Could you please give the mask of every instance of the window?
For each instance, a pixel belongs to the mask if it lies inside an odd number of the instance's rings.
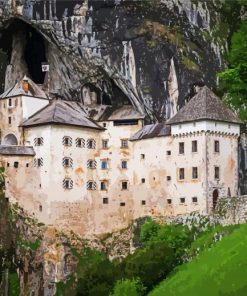
[[[82,148],[85,147],[85,140],[82,138],[77,138],[76,141],[76,147]]]
[[[220,149],[219,144],[219,140],[215,140],[214,143],[214,152],[217,152],[218,153]]]
[[[42,205],[39,205],[39,211],[42,212]]]
[[[183,203],[181,204],[185,203],[185,198],[183,197],[181,198],[180,199],[180,203]]]
[[[142,200],[141,203],[141,205],[146,205],[146,201],[144,200]]]
[[[14,167],[17,168],[18,168],[19,164],[19,162],[14,162]]]
[[[103,123],[103,127],[106,127],[108,125],[105,123]]]
[[[145,183],[145,178],[142,178],[141,181],[143,183]]]
[[[127,161],[126,160],[122,160],[121,165],[122,169],[127,169]]]
[[[166,153],[168,156],[171,155],[171,151],[169,150],[167,150]]]
[[[197,167],[193,167],[192,170],[192,179],[197,179],[198,177],[198,168]]]
[[[8,106],[11,107],[12,107],[12,99],[9,99],[8,102]]]
[[[167,204],[172,204],[172,199],[167,199]]]
[[[103,204],[108,204],[109,202],[107,197],[104,197],[103,200]]]
[[[216,180],[219,180],[220,178],[220,168],[217,166],[215,166],[215,168],[214,175]]]
[[[69,157],[64,157],[62,163],[64,167],[72,167],[73,165],[73,160]]]
[[[93,139],[88,139],[87,142],[87,148],[90,149],[95,149],[96,147],[96,141]]]
[[[73,181],[69,178],[67,178],[63,180],[63,188],[66,189],[72,189],[73,187]]]
[[[35,158],[34,161],[34,165],[35,167],[39,167],[43,166],[43,158]]]
[[[64,136],[62,142],[64,146],[72,146],[72,138],[68,136]]]
[[[196,141],[192,141],[192,152],[197,152],[197,141],[195,140]]]
[[[12,121],[11,117],[8,117],[8,122],[10,125]]]
[[[15,99],[15,107],[19,106],[18,105],[18,99]]]
[[[122,139],[121,142],[121,148],[128,148],[128,140],[126,139]]]
[[[192,197],[192,201],[193,203],[197,203],[198,201],[197,197]]]
[[[125,206],[125,202],[121,202],[120,205],[121,207]]]
[[[110,140],[102,140],[102,147],[103,149],[107,149],[108,147],[108,141]]]
[[[7,161],[7,167],[11,166],[10,165],[9,161],[8,163]]]
[[[43,142],[43,137],[38,137],[40,138],[35,138],[34,141],[34,145],[37,146],[42,146],[44,141]]]
[[[107,190],[107,186],[108,182],[106,181],[101,181],[100,184],[100,190]]]
[[[184,168],[180,168],[179,171],[179,180],[184,180],[185,175],[184,172]]]
[[[87,184],[87,190],[96,190],[96,182],[94,181],[88,181]]]
[[[108,168],[108,164],[106,160],[103,160],[101,163],[101,169],[107,169]]]
[[[141,159],[145,159],[145,154],[141,154]]]
[[[26,163],[26,167],[29,167],[29,163]]]
[[[170,181],[171,180],[171,176],[167,176],[167,181]]]
[[[122,182],[121,186],[122,190],[127,190],[128,188],[128,182],[126,181],[122,181]]]
[[[179,154],[184,154],[184,142],[180,142],[179,145]]]
[[[87,163],[87,168],[91,169],[95,169],[97,165],[97,162],[94,160],[88,160]]]

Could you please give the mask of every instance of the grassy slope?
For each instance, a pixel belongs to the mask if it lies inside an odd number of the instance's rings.
[[[210,250],[205,251],[194,260],[192,262],[182,265],[175,274],[166,280],[165,280],[148,295],[151,296],[188,296],[247,296],[247,224],[244,224],[227,237],[224,238],[219,242]]]

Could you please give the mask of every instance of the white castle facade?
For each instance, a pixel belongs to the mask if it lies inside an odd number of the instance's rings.
[[[240,121],[233,112],[229,109],[206,87],[201,88],[197,94],[173,117],[168,122],[149,125],[144,125],[144,115],[135,110],[130,104],[119,107],[91,104],[74,102],[57,99],[49,100],[44,92],[28,78],[24,79],[0,96],[1,135],[0,158],[6,174],[6,197],[12,202],[17,202],[32,215],[42,222],[61,228],[71,229],[80,235],[93,233],[98,234],[114,231],[125,227],[134,219],[145,216],[172,216],[189,213],[194,211],[204,214],[212,213],[220,197],[235,196],[238,191],[238,139],[240,135]],[[96,96],[87,92],[87,95]]]

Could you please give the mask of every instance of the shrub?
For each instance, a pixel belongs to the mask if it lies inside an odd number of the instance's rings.
[[[113,293],[112,292],[111,296],[140,296],[144,295],[145,289],[145,288],[142,284],[139,279],[122,279],[124,280],[117,281],[116,285],[114,286]]]

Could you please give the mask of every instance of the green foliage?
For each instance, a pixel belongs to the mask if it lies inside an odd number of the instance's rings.
[[[9,276],[9,296],[19,296],[20,294],[20,286],[19,279],[17,273],[10,273]]]
[[[229,105],[238,112],[239,117],[244,121],[247,122],[247,110],[246,106],[247,102],[247,32],[247,18],[245,18],[241,24],[239,30],[233,34],[232,39],[232,43],[228,59],[229,64],[229,68],[223,72],[219,74],[220,82],[219,92],[225,93],[224,101]]]
[[[4,171],[5,173],[5,168],[4,167],[0,167],[0,188],[4,188],[3,187],[5,184],[5,176]]]
[[[114,286],[113,293],[110,295],[113,296],[140,296],[144,295],[145,289],[139,279],[125,279],[123,280],[117,281],[116,285]]]
[[[244,225],[224,227],[218,227],[220,232],[225,231],[225,235],[230,234],[212,246],[209,250],[207,245],[205,249],[196,259],[177,268],[176,272],[163,282],[148,295],[153,296],[182,296],[186,295],[197,296],[199,295],[204,296],[243,296],[247,295],[247,285],[246,281],[247,267],[247,254],[246,250],[247,238],[247,224]],[[212,232],[209,236],[206,232],[203,240],[195,242],[201,246],[212,239]]]

